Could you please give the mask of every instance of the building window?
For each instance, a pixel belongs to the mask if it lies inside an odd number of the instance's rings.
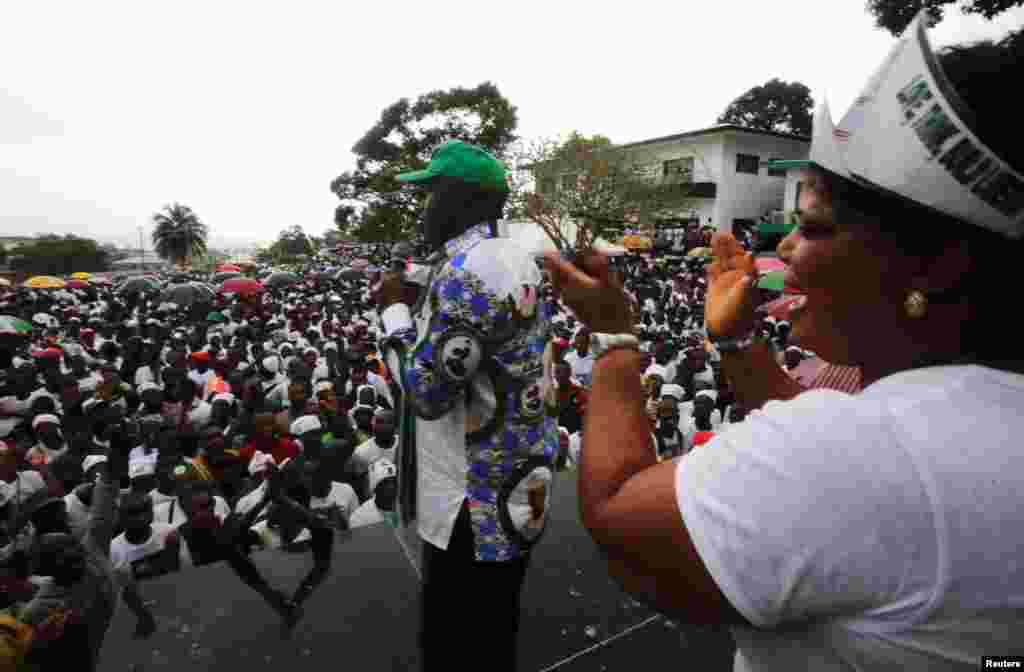
[[[767,171],[767,175],[771,177],[786,177],[786,169],[775,169],[768,167]],[[774,161],[778,161],[782,159],[777,158],[770,158],[768,162]]]
[[[694,161],[693,157],[682,158],[662,161],[662,176],[665,178],[676,178],[684,180],[692,180]]]
[[[738,173],[743,173],[757,175],[759,171],[760,158],[756,155],[737,154],[736,171]]]

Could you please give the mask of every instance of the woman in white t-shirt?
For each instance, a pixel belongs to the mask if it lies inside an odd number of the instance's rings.
[[[636,353],[621,347],[602,356],[594,369],[580,487],[582,520],[609,560],[609,570],[626,591],[677,619],[693,623],[734,625],[737,670],[978,670],[983,655],[1024,655],[1024,563],[1020,559],[1024,496],[1024,368],[1018,339],[1004,327],[1015,309],[1013,271],[1024,256],[1024,220],[1020,219],[1024,147],[1002,108],[1006,80],[1024,77],[1021,40],[931,55],[916,21],[886,63],[899,77],[880,70],[858,108],[857,126],[838,140],[826,109],[816,117],[810,160],[802,167],[796,207],[798,225],[777,247],[787,265],[787,285],[801,289],[807,298],[793,315],[791,340],[834,363],[860,366],[865,388],[856,396],[825,389],[807,391],[786,402],[769,402],[682,458],[658,464],[651,455]],[[753,259],[730,234],[716,234],[705,309],[710,339],[724,350],[723,371],[735,381],[737,396],[758,366],[773,366],[770,349],[747,340],[757,323],[752,286],[756,273]],[[566,301],[596,333],[627,334],[633,322],[600,254],[587,259],[586,274],[552,254],[547,263]],[[1011,166],[1015,174],[996,171],[971,191],[967,188],[969,161],[919,161],[954,136],[989,165]],[[971,110],[988,144],[964,133],[963,106]],[[950,86],[964,95],[954,106],[944,99]]]

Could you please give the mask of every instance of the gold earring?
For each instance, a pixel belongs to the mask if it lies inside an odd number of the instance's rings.
[[[907,315],[912,319],[920,319],[924,317],[927,311],[928,305],[927,297],[920,291],[915,290],[910,292],[904,304]]]

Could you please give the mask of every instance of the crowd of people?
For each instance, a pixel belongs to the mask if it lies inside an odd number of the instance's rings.
[[[104,627],[54,600],[39,568],[63,564],[74,542],[101,539],[113,586],[139,617],[138,635],[151,633],[155,622],[139,595],[139,582],[189,567],[224,561],[280,615],[286,629],[298,621],[302,605],[329,570],[333,532],[395,519],[397,422],[391,377],[377,344],[383,333],[370,291],[373,273],[343,281],[323,265],[309,264],[302,282],[250,295],[196,293],[192,304],[168,303],[167,290],[207,278],[198,274],[166,274],[159,289],[136,291],[131,284],[103,285],[61,292],[15,288],[2,297],[1,312],[32,324],[31,332],[4,335],[6,359],[0,390],[0,493],[7,610],[13,620],[46,633],[57,619],[62,633],[84,628],[94,656]],[[641,320],[652,444],[660,460],[675,457],[708,440],[721,426],[741,421],[745,413],[703,345],[704,260],[646,252],[626,256],[623,276]],[[544,409],[559,428],[558,469],[578,464],[593,362],[589,332],[546,282],[543,296],[552,319],[545,363]],[[259,547],[311,553],[313,567],[296,593],[288,596],[267,584],[248,557]],[[86,579],[87,568],[73,564],[59,568],[64,596]],[[764,331],[782,354],[788,325],[766,318]],[[38,657],[68,634],[36,638],[31,655]],[[101,502],[96,492],[105,473],[119,488]],[[37,539],[64,533],[41,551]],[[711,232],[705,230],[691,244],[704,246]]]

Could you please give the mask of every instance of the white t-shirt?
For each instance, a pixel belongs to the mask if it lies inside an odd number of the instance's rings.
[[[151,578],[161,573],[146,559],[164,550],[168,536],[175,531],[174,527],[165,523],[154,521],[151,525],[152,532],[149,538],[141,544],[131,544],[123,532],[111,541],[110,556],[112,569],[126,579],[130,577],[136,580]],[[181,569],[192,565],[190,552],[184,539],[179,536]]]
[[[342,519],[348,521],[355,510],[360,506],[359,499],[354,489],[350,485],[337,482],[332,482],[330,490],[326,497],[310,497],[310,509],[315,511],[337,507],[341,514]]]
[[[977,669],[983,655],[1024,654],[1024,623],[1019,610],[1024,600],[1024,565],[1020,551],[1024,485],[1023,416],[1024,376],[976,366],[924,368],[891,375],[853,397],[833,390],[811,390],[787,402],[770,402],[679,461],[676,474],[678,508],[700,557],[729,601],[758,629],[735,628],[736,670],[922,670]]]
[[[352,514],[349,519],[349,525],[351,529],[366,526],[386,521],[383,515],[377,506],[374,497],[368,500],[358,507]]]
[[[386,458],[394,462],[397,443],[397,436],[394,440],[391,447],[386,449],[381,447],[376,441],[374,437],[371,438],[359,445],[354,451],[347,464],[347,470],[351,473],[359,475],[367,473],[371,464],[377,460],[382,458]]]

